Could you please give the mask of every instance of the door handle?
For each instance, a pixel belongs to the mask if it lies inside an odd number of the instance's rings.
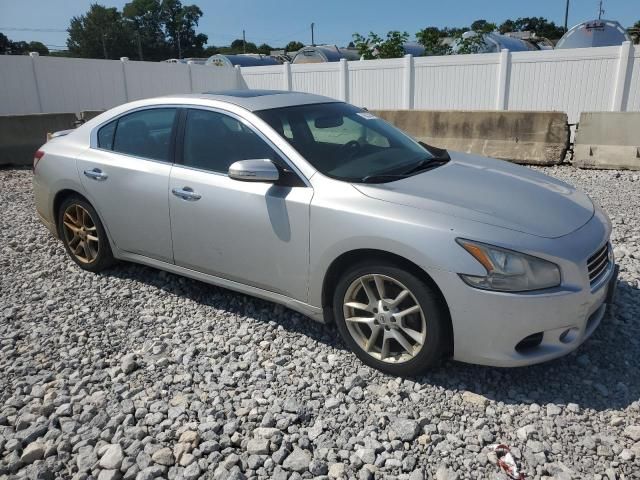
[[[84,170],[84,175],[90,178],[95,180],[102,181],[106,180],[108,177],[108,175],[98,168],[94,168],[90,170]]]
[[[176,196],[189,201],[196,201],[200,199],[201,195],[196,193],[189,187],[184,187],[182,188],[176,188],[172,189],[172,193]]]

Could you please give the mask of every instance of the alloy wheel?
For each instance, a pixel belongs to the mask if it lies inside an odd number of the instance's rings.
[[[361,276],[352,282],[346,291],[343,306],[344,319],[349,332],[358,345],[368,354],[378,360],[390,363],[403,363],[411,360],[419,353],[425,343],[427,331],[426,322],[423,310],[411,291],[399,281],[386,275],[375,274]]]
[[[100,242],[97,231],[96,225],[90,213],[82,206],[74,203],[68,206],[64,212],[63,221],[63,230],[66,242],[72,254],[79,262],[87,264],[94,262],[98,255],[100,247]]]

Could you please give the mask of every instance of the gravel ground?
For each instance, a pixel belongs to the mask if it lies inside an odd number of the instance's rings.
[[[640,181],[634,172],[579,171],[567,166],[541,170],[582,187],[609,212],[615,225],[613,238],[621,270],[616,305],[592,338],[572,355],[546,364],[520,369],[485,368],[449,362],[418,380],[400,380],[367,368],[345,349],[333,327],[320,325],[277,305],[141,266],[123,263],[101,276],[81,271],[65,255],[63,249],[36,220],[28,170],[0,170],[0,373],[0,478],[150,479],[155,478],[314,478],[503,479],[489,444],[506,443],[529,478],[585,479],[640,479]]]

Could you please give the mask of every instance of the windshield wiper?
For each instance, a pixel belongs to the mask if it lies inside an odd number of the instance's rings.
[[[445,164],[451,159],[447,157],[448,158],[430,157],[432,158],[423,159],[414,164],[407,170],[401,173],[403,175],[411,175],[420,172],[427,171]]]
[[[376,174],[372,175],[369,175],[362,178],[361,183],[381,183],[387,181],[393,181],[401,179],[406,178],[411,175],[401,174]]]
[[[432,156],[427,158],[422,159],[411,165],[411,167],[407,170],[398,174],[375,174],[366,176],[360,181],[363,183],[381,183],[387,181],[393,181],[409,177],[417,173],[433,169],[443,165],[452,160],[446,150],[431,146],[422,142],[417,142],[430,152]]]
[[[446,150],[437,148],[424,143],[425,142],[419,142],[419,144],[429,151],[432,156],[427,158],[422,159],[413,164],[410,168],[402,173],[404,175],[409,175],[424,171],[430,170],[445,164],[450,161],[451,158]]]
[[[450,160],[450,157],[448,152],[446,149],[442,149],[425,143],[421,141],[417,142],[432,154],[434,158]]]

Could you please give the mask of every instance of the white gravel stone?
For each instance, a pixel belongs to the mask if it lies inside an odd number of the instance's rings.
[[[308,451],[300,449],[301,448],[294,447],[293,451],[286,458],[283,463],[283,467],[288,470],[296,472],[303,472],[307,470],[311,461],[312,457]]]
[[[251,439],[247,444],[246,449],[249,454],[261,455],[265,455],[269,453],[269,441],[266,439]]]
[[[393,378],[366,367],[344,348],[333,326],[320,325],[274,304],[138,265],[122,263],[99,275],[80,270],[65,254],[61,244],[38,222],[32,196],[30,170],[0,169],[0,417],[0,478],[96,478],[100,480],[282,478],[434,479],[440,468],[461,478],[501,478],[492,444],[506,443],[527,477],[541,480],[634,478],[640,470],[640,390],[635,359],[640,358],[640,189],[631,172],[579,170],[563,166],[535,169],[571,183],[586,191],[614,219],[612,237],[620,270],[616,301],[590,339],[570,355],[544,364],[511,370],[470,366],[450,361],[416,379]]]
[[[624,435],[634,441],[640,441],[640,425],[632,425],[627,427],[626,427],[624,431]]]
[[[118,470],[122,464],[124,456],[122,448],[119,444],[114,444],[108,446],[99,461],[99,466],[104,469]]]
[[[175,461],[172,450],[167,447],[158,450],[154,452],[151,458],[154,462],[160,465],[169,466],[173,465]]]
[[[28,445],[24,450],[20,458],[21,461],[25,464],[30,464],[34,462],[43,458],[45,450],[45,444],[42,442],[33,442]]]

